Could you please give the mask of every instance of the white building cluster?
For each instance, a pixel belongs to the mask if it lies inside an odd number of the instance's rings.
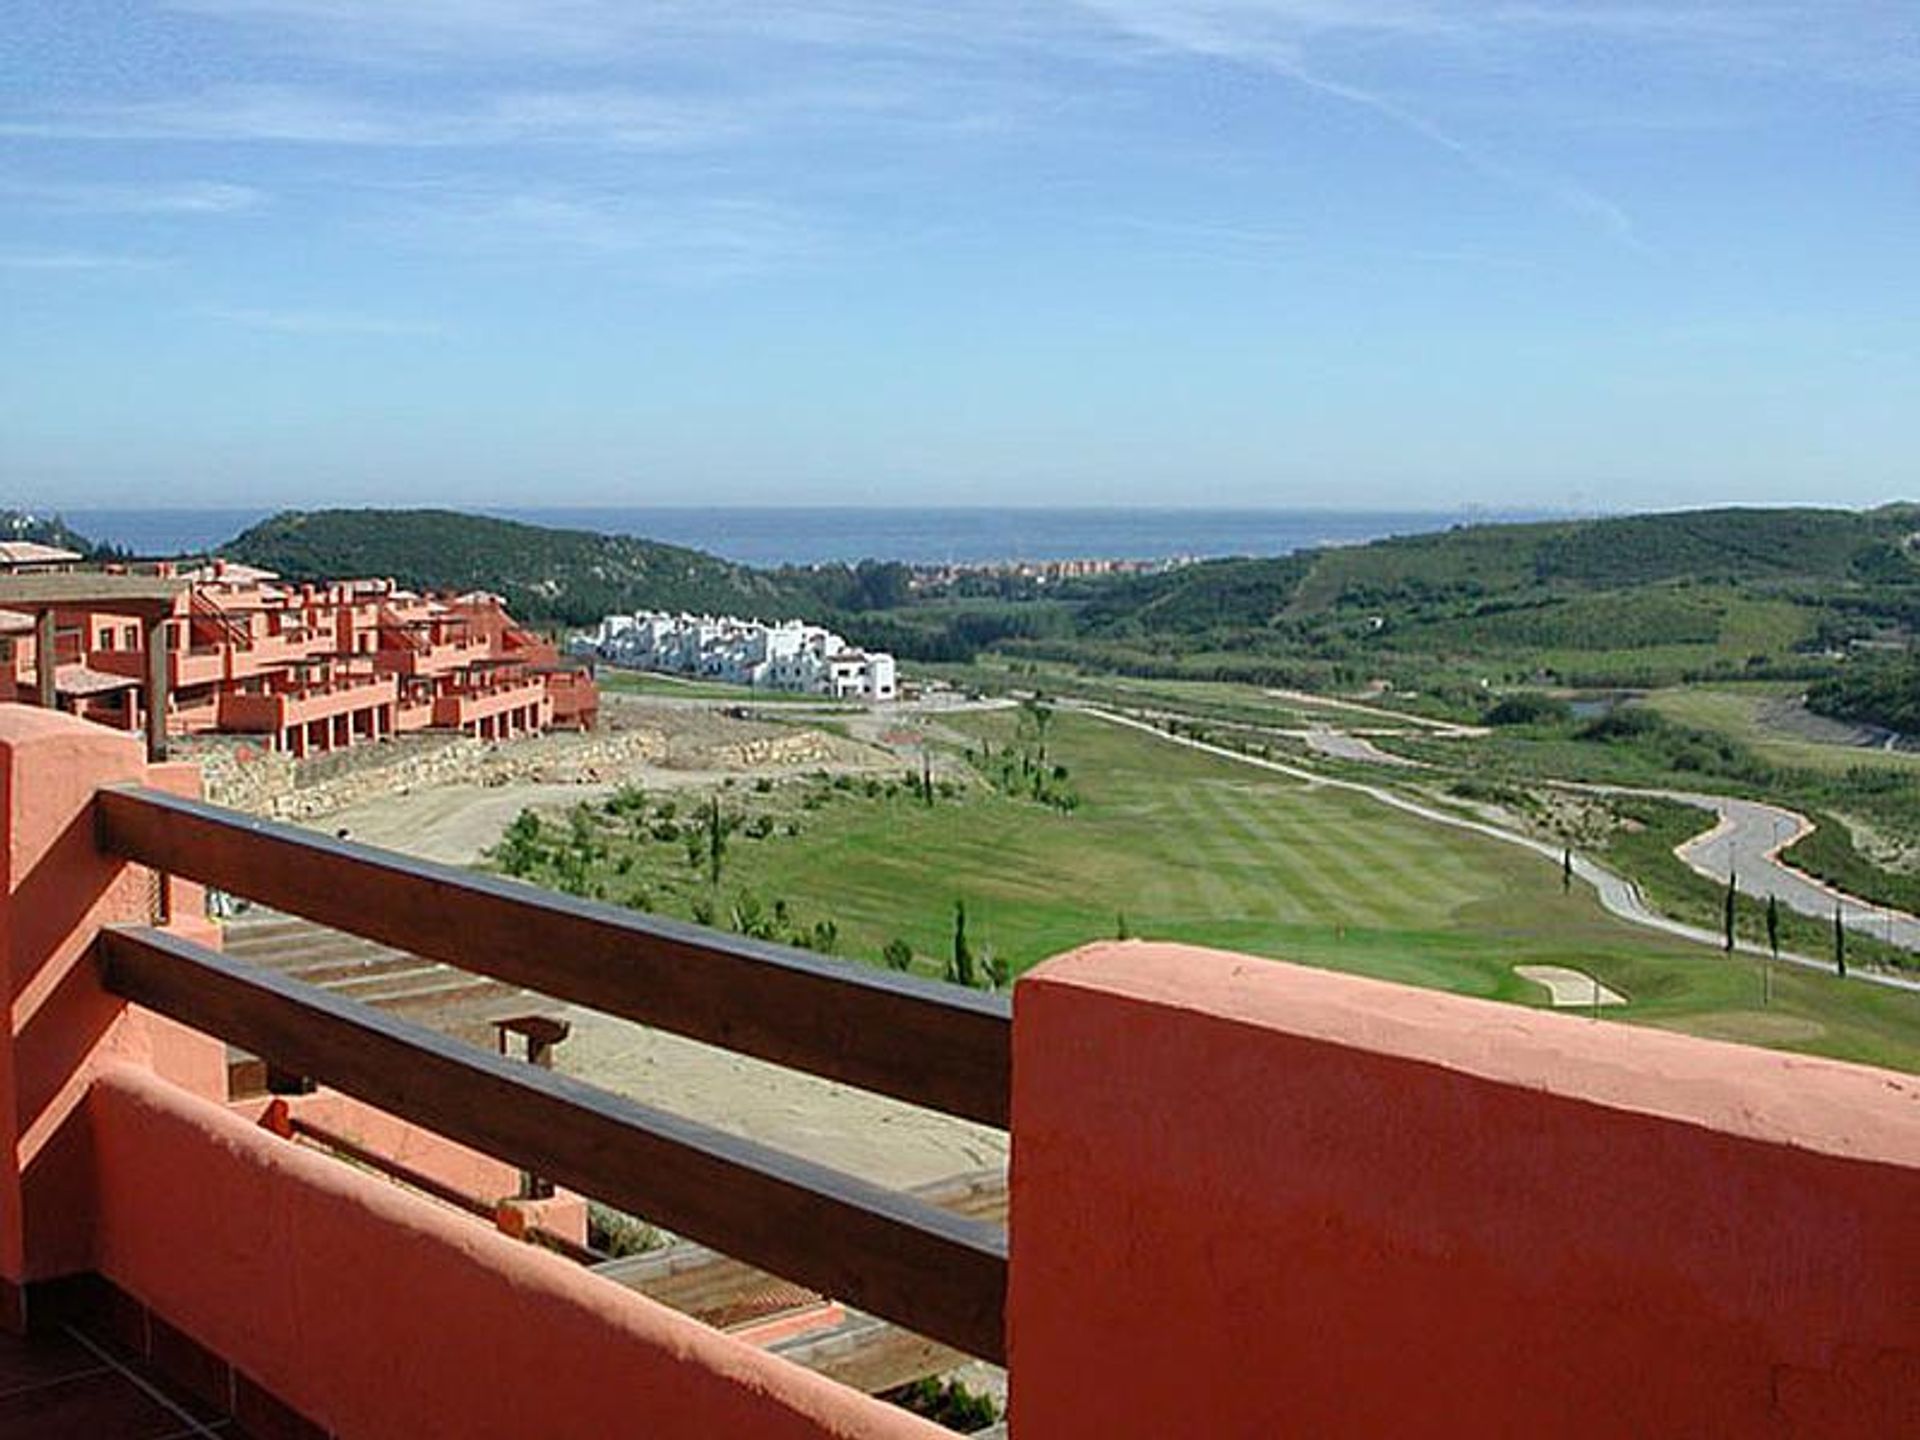
[[[734,617],[643,612],[604,617],[596,630],[575,638],[574,651],[620,666],[682,674],[752,687],[875,702],[895,700],[897,693],[896,667],[892,654],[850,647],[838,634],[797,620],[768,624]]]

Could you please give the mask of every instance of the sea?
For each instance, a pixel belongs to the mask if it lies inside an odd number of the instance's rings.
[[[805,565],[873,559],[928,565],[1086,559],[1158,561],[1229,556],[1274,556],[1314,547],[1357,544],[1389,536],[1431,532],[1462,524],[1543,519],[1543,514],[1484,510],[1426,511],[1352,511],[1317,509],[772,507],[473,508],[476,512],[548,526],[636,536],[694,548],[754,566]],[[60,512],[79,534],[150,557],[209,553],[273,512],[267,509],[76,509]]]

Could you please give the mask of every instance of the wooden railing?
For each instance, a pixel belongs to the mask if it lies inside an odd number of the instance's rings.
[[[398,1116],[984,1359],[1004,1360],[1005,1232],[786,1153],[473,1047],[152,928],[118,928],[104,933],[99,947],[108,987],[129,999]],[[1010,1018],[1006,1001],[405,857],[150,790],[102,790],[94,813],[103,851],[350,932],[594,1009],[1002,1128],[1009,1108]]]

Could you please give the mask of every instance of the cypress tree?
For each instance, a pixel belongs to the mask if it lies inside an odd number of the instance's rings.
[[[1737,888],[1735,875],[1730,871],[1728,886],[1724,897],[1723,914],[1724,948],[1727,954],[1733,953],[1736,945],[1736,904]]]
[[[1772,957],[1777,960],[1780,952],[1779,935],[1780,915],[1777,895],[1769,893],[1766,913],[1766,923],[1767,937]]]
[[[1841,905],[1836,901],[1834,916],[1834,950],[1837,972],[1841,978],[1847,975],[1845,931]]]
[[[966,933],[966,914],[963,900],[956,899],[954,910],[955,915],[952,954],[946,978],[951,982],[972,988],[977,984],[974,962]]]

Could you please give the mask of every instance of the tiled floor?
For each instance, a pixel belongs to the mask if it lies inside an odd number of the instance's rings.
[[[164,1390],[149,1377],[84,1336],[72,1331],[24,1339],[0,1330],[0,1440],[180,1440],[208,1437],[236,1440],[240,1433],[230,1420],[218,1417],[201,1404]]]

